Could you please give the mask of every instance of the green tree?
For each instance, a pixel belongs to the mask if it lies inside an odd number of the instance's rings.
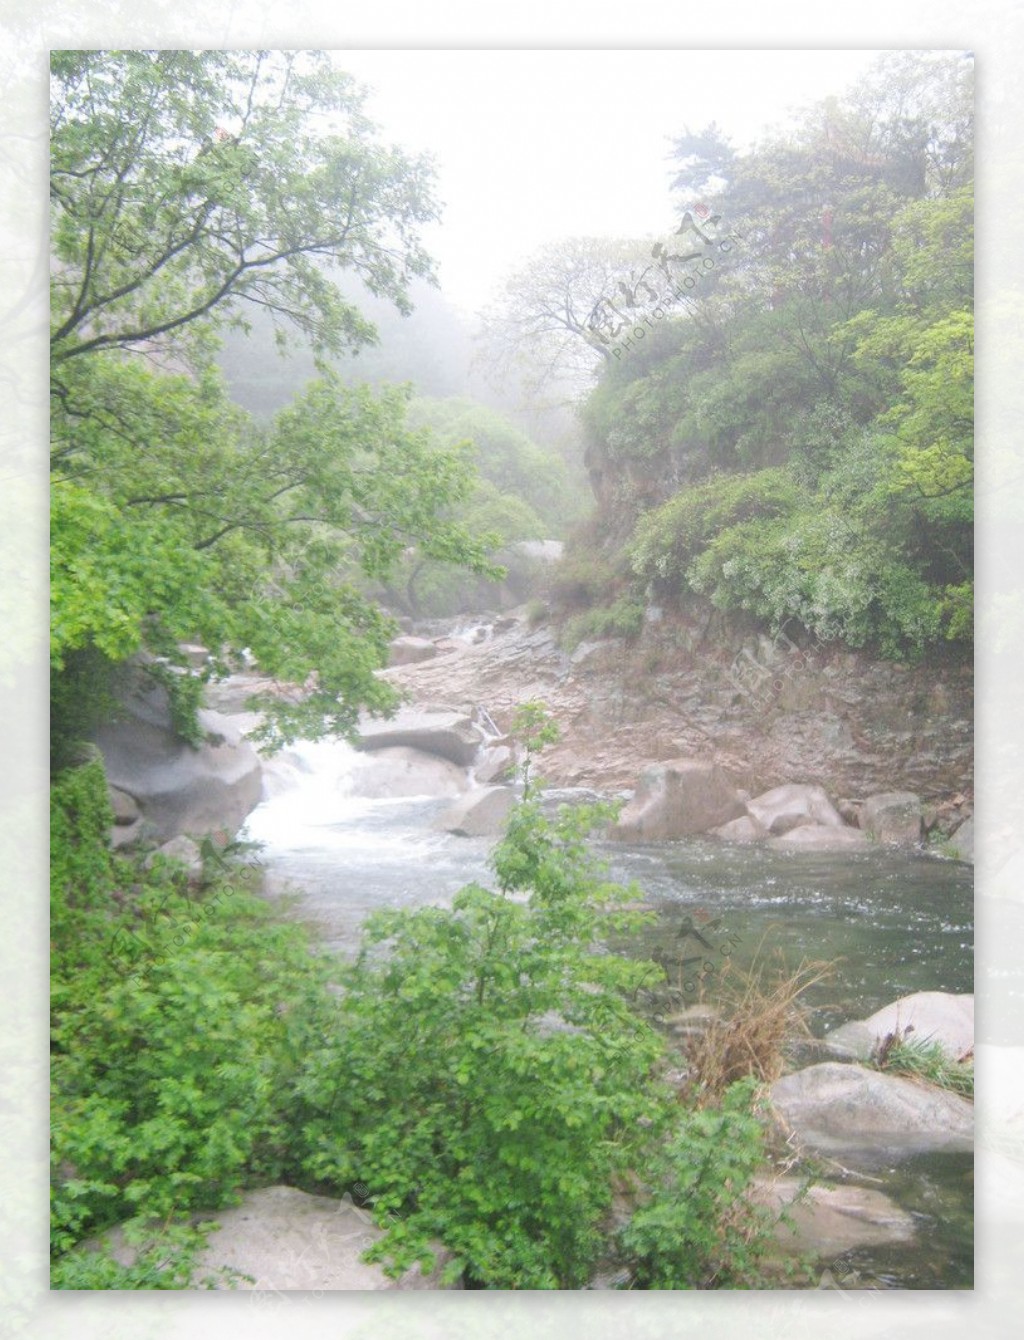
[[[417,230],[435,215],[428,164],[378,143],[357,86],[317,53],[62,52],[53,55],[52,164],[53,276],[52,280],[53,658],[57,704],[71,703],[85,664],[116,662],[144,648],[175,662],[180,640],[202,640],[226,670],[231,652],[248,647],[268,673],[312,686],[302,704],[268,704],[272,738],[351,729],[361,705],[385,711],[395,697],[372,673],[383,662],[391,625],[365,593],[367,581],[385,578],[408,548],[491,575],[489,536],[475,538],[447,518],[472,485],[466,453],[438,447],[405,424],[406,391],[347,386],[328,373],[270,425],[258,427],[227,398],[212,364],[219,328],[259,309],[325,354],[371,341],[374,329],[330,279],[329,267],[342,268],[404,312],[410,278],[431,273]]]

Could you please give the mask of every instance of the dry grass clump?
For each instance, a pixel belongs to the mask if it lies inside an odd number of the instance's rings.
[[[749,968],[742,971],[730,964],[721,975],[717,1003],[722,1011],[684,1048],[689,1075],[683,1090],[688,1098],[701,1104],[716,1101],[730,1084],[751,1075],[768,1085],[783,1074],[786,1044],[796,1037],[810,1037],[806,1010],[800,998],[811,986],[833,975],[834,962],[804,961],[794,970],[787,968],[780,957],[768,962],[757,955]]]

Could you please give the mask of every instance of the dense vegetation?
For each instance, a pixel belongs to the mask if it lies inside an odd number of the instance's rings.
[[[372,339],[372,327],[325,276],[327,262],[355,274],[368,291],[407,309],[409,282],[432,271],[416,230],[436,213],[427,165],[379,144],[351,80],[318,57],[131,52],[55,54],[51,173],[54,252],[51,318],[54,722],[57,745],[74,729],[64,723],[68,705],[95,695],[104,670],[143,650],[180,664],[181,641],[198,641],[215,651],[221,671],[246,647],[268,673],[302,683],[315,674],[315,690],[303,704],[267,704],[272,732],[287,737],[350,729],[361,706],[387,708],[394,695],[372,672],[383,662],[393,626],[366,592],[369,581],[386,581],[408,549],[494,575],[486,556],[494,537],[468,533],[450,513],[474,488],[468,449],[442,446],[406,422],[408,390],[347,385],[328,370],[268,423],[257,423],[228,398],[213,359],[219,330],[258,310],[326,356]]]
[[[756,1283],[763,1223],[743,1194],[763,1157],[764,1134],[748,1083],[701,1110],[685,1108],[662,1078],[666,1044],[629,998],[656,969],[609,952],[607,937],[635,925],[629,892],[607,883],[586,852],[589,827],[610,817],[601,806],[545,815],[532,779],[493,861],[497,888],[467,887],[452,907],[376,917],[352,968],[323,955],[252,888],[259,875],[207,841],[201,877],[170,860],[112,851],[108,789],[100,758],[82,743],[121,666],[138,658],[172,690],[180,733],[195,741],[203,676],[187,673],[184,642],[204,642],[220,674],[245,650],[267,673],[307,684],[305,701],[267,704],[271,739],[350,732],[361,708],[387,709],[394,697],[375,675],[393,626],[372,597],[412,563],[445,563],[494,577],[493,545],[548,529],[569,507],[564,473],[498,417],[462,402],[410,402],[410,389],[350,384],[325,359],[373,339],[368,320],[327,276],[330,264],[404,311],[411,281],[431,272],[417,229],[435,214],[428,166],[378,142],[354,84],[316,54],[63,51],[53,56],[52,171],[53,741],[52,827],[52,1285],[63,1288],[173,1288],[204,1281],[194,1268],[205,1231],[187,1226],[189,1212],[231,1204],[244,1186],[280,1181],[334,1193],[366,1186],[387,1233],[375,1252],[396,1272],[441,1241],[455,1254],[447,1271],[481,1287],[579,1287],[609,1254],[646,1288]],[[322,374],[271,418],[253,419],[228,396],[214,359],[219,333],[253,308],[309,340]],[[130,1267],[82,1243],[118,1222],[140,1250]],[[641,1212],[616,1241],[609,1211],[626,1178]],[[553,734],[542,714],[529,709],[518,724],[531,754]]]
[[[452,1254],[446,1276],[493,1288],[581,1288],[601,1259],[617,1262],[639,1288],[701,1288],[757,1284],[769,1225],[744,1195],[765,1157],[765,1134],[748,1080],[699,1107],[684,1106],[664,1079],[666,1042],[631,1002],[640,986],[661,976],[656,966],[608,952],[607,942],[644,918],[626,905],[636,892],[607,882],[586,849],[587,831],[609,817],[604,807],[567,808],[547,818],[532,778],[493,859],[497,889],[469,886],[451,907],[380,913],[367,924],[362,953],[351,967],[312,952],[300,927],[283,923],[212,848],[199,882],[170,860],[149,870],[108,848],[110,814],[102,765],[95,761],[63,771],[54,786],[53,1285],[68,1288],[180,1288],[190,1279],[204,1235],[183,1222],[188,1211],[230,1205],[242,1187],[281,1180],[335,1194],[362,1187],[386,1232],[371,1253],[396,1274],[443,1243]],[[80,1246],[81,1240],[121,1221],[140,1252],[132,1267]],[[531,706],[518,724],[531,753],[552,737],[551,725]],[[617,1236],[610,1214],[614,1193],[627,1185],[636,1211]]]
[[[665,292],[665,278],[650,260],[621,265],[577,345],[600,375],[582,406],[600,512],[578,539],[570,571],[603,573],[597,604],[626,597],[733,611],[775,630],[786,624],[897,659],[969,646],[972,637],[973,311],[972,81],[970,61],[945,55],[904,53],[887,58],[851,95],[809,108],[792,131],[737,154],[714,126],[675,142],[676,178],[690,267],[660,263],[683,297],[657,306],[648,297]],[[557,282],[583,282],[566,257]],[[594,333],[604,338],[603,356],[594,360]]]

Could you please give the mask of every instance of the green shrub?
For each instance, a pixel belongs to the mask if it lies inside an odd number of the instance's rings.
[[[328,962],[310,954],[308,938],[296,925],[279,923],[271,906],[247,889],[244,871],[210,872],[201,889],[192,890],[170,862],[147,871],[106,846],[110,818],[103,767],[94,762],[58,775],[53,787],[52,1178],[52,1243],[56,1264],[83,1236],[138,1215],[170,1217],[227,1203],[250,1177],[275,1180],[291,1168],[292,1129],[299,1119],[294,1089],[311,1036],[321,1036],[337,1006],[327,990]]]
[[[644,605],[625,595],[609,606],[594,608],[576,615],[569,620],[564,628],[561,641],[564,648],[571,651],[585,640],[611,637],[633,639],[640,635],[644,622]]]
[[[634,929],[643,915],[622,908],[631,892],[604,881],[585,844],[588,831],[611,818],[610,806],[564,807],[547,819],[531,783],[494,856],[497,892],[473,885],[456,895],[452,908],[381,912],[370,918],[360,959],[345,976],[343,1045],[328,1042],[312,1059],[303,1092],[317,1113],[306,1129],[314,1148],[307,1170],[335,1185],[361,1181],[373,1190],[378,1211],[393,1213],[385,1236],[370,1254],[396,1272],[426,1253],[437,1238],[456,1254],[450,1271],[487,1288],[575,1288],[584,1285],[603,1244],[602,1224],[611,1203],[613,1178],[643,1158],[672,1105],[653,1076],[664,1049],[659,1035],[629,1006],[628,995],[653,968],[605,951],[604,936]],[[526,732],[528,746],[546,738],[535,722]]]
[[[676,1124],[654,1164],[644,1172],[651,1196],[619,1234],[620,1247],[631,1264],[633,1286],[648,1289],[706,1289],[716,1287],[758,1287],[763,1281],[760,1265],[771,1242],[771,1216],[749,1201],[752,1180],[765,1161],[765,1120],[754,1110],[756,1083],[750,1078],[727,1088],[718,1107],[682,1110]]]
[[[786,470],[774,468],[747,475],[722,475],[694,487],[682,490],[660,507],[641,517],[637,524],[629,554],[634,573],[647,580],[682,584],[691,564],[717,535],[744,522],[788,516],[798,509],[802,500],[799,488]]]

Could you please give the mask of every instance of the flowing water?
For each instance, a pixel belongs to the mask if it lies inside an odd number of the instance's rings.
[[[691,839],[633,847],[597,843],[614,879],[637,884],[659,917],[642,935],[638,951],[663,963],[676,1005],[711,994],[728,955],[742,967],[757,955],[778,954],[793,968],[803,960],[839,960],[834,976],[808,992],[811,1032],[817,1036],[846,1019],[862,1018],[896,998],[921,989],[960,993],[973,991],[973,898],[971,869],[958,862],[884,849],[838,854],[787,852]],[[294,892],[301,916],[315,923],[325,944],[345,957],[354,953],[362,920],[377,907],[445,905],[470,881],[488,882],[490,840],[449,836],[439,822],[452,799],[420,796],[371,801],[358,796],[358,774],[367,756],[337,742],[299,745],[272,769],[272,796],[254,811],[242,836],[260,843],[268,892]],[[877,1288],[971,1288],[973,1164],[969,1156],[922,1155],[897,1165],[857,1165],[870,1186],[883,1179],[886,1191],[914,1216],[917,1229],[914,1244],[852,1253],[848,1261]],[[574,798],[565,792],[550,794],[552,802]]]

